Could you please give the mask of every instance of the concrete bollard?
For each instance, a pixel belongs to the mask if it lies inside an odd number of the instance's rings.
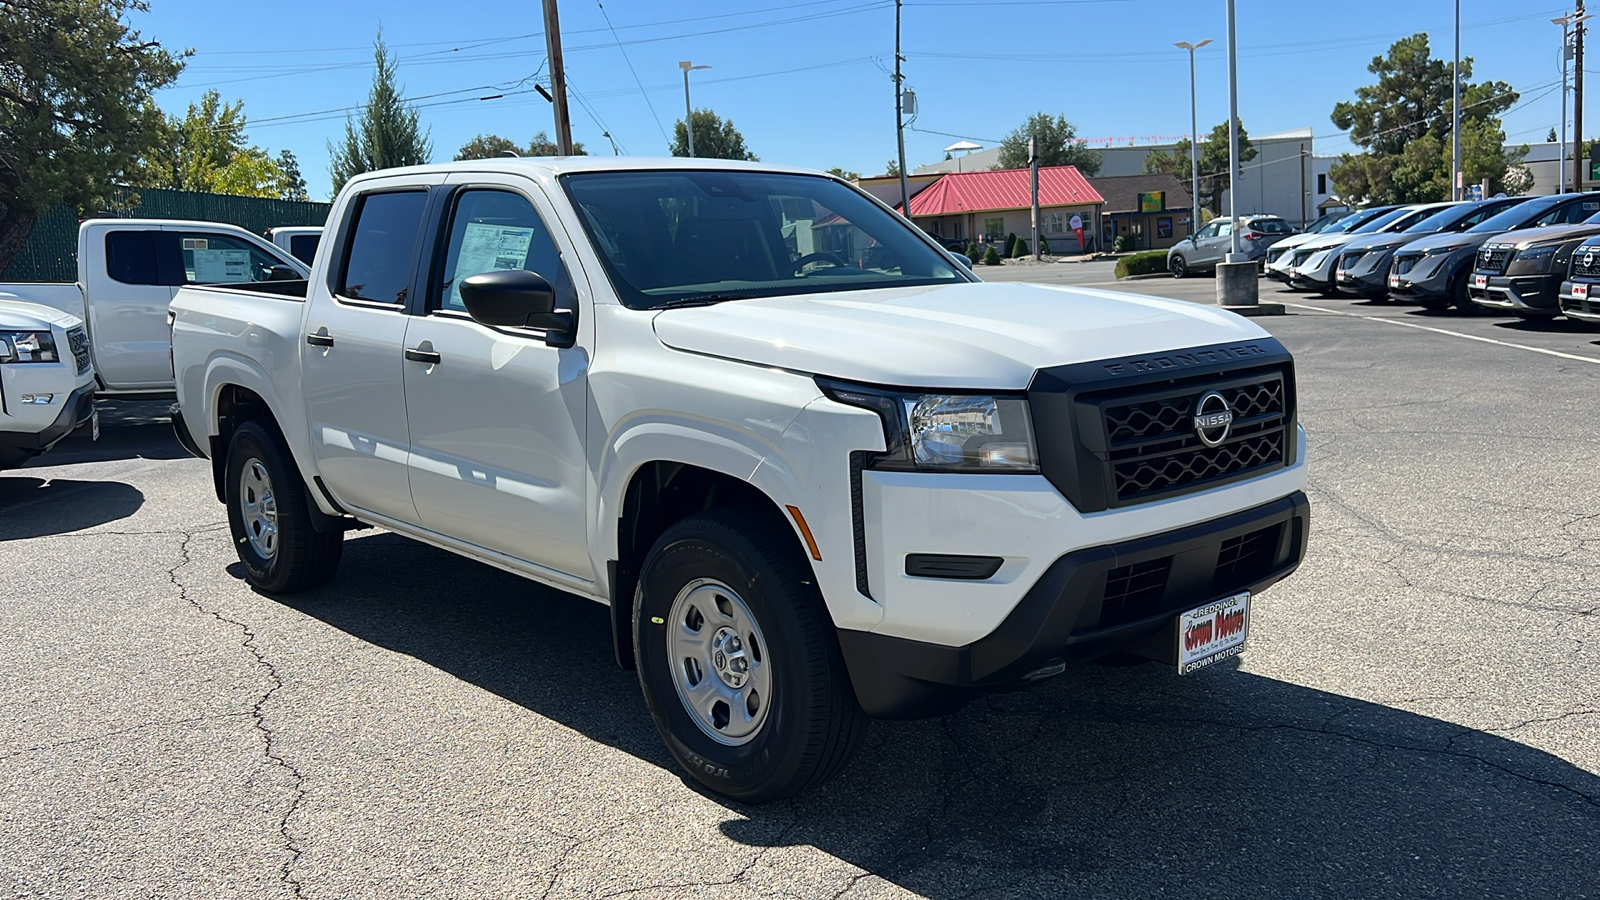
[[[1216,268],[1216,286],[1217,306],[1245,316],[1285,315],[1285,307],[1279,303],[1259,303],[1259,264],[1253,261],[1219,263]]]

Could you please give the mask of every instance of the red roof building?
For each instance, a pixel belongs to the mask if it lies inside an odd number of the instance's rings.
[[[927,232],[945,241],[980,240],[1000,244],[1010,233],[1029,239],[1032,235],[1030,172],[1026,169],[947,173],[911,195],[911,219]],[[1054,254],[1083,252],[1071,224],[1075,216],[1084,231],[1085,241],[1092,249],[1104,200],[1075,166],[1054,166],[1039,169],[1040,233]]]

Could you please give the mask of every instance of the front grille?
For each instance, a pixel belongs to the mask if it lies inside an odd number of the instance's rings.
[[[1347,270],[1352,270],[1362,259],[1366,255],[1368,251],[1356,250],[1342,254],[1336,269]]]
[[[1493,274],[1499,274],[1503,272],[1510,256],[1510,248],[1500,247],[1484,247],[1478,252],[1475,271]]]
[[[1106,576],[1099,627],[1109,627],[1145,618],[1160,612],[1161,601],[1165,593],[1172,564],[1172,556],[1111,569]]]
[[[1286,416],[1285,383],[1280,374],[1274,373],[1261,379],[1217,387],[1203,383],[1166,395],[1140,399],[1134,403],[1105,406],[1103,414],[1112,473],[1112,493],[1117,503],[1137,502],[1250,472],[1283,465]],[[1222,445],[1214,447],[1205,446],[1193,424],[1201,398],[1212,390],[1220,394],[1234,417]]]
[[[1304,264],[1310,257],[1316,253],[1316,250],[1296,250],[1292,259],[1292,265],[1297,266]]]
[[[1277,262],[1284,254],[1288,252],[1288,248],[1278,248],[1274,247],[1268,249],[1265,260],[1269,264]]]
[[[84,327],[78,326],[67,330],[68,343],[76,365],[76,372],[80,375],[88,371],[91,364],[90,343]]]
[[[1570,274],[1574,276],[1600,279],[1600,248],[1588,247],[1583,247],[1575,251]]]
[[[1398,253],[1394,256],[1393,267],[1393,273],[1403,275],[1409,273],[1423,257],[1421,253],[1405,254]]]

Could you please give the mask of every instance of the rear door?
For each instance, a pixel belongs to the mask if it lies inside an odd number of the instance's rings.
[[[523,177],[474,173],[453,176],[439,227],[444,245],[423,296],[427,304],[407,330],[404,382],[410,433],[410,480],[412,494],[424,528],[588,582],[596,578],[587,548],[586,494],[588,478],[583,439],[587,413],[588,313],[579,308],[579,291],[587,295],[587,285],[575,282],[574,249],[538,184]],[[577,346],[563,349],[546,344],[542,330],[487,327],[470,318],[459,295],[460,280],[482,272],[521,268],[539,273],[556,289],[557,307],[580,310]]]
[[[345,507],[413,525],[421,523],[410,494],[407,461],[409,450],[402,358],[430,188],[443,179],[435,175],[391,181],[352,198],[346,205],[324,281],[313,284],[301,353],[310,440],[319,471],[330,491]]]

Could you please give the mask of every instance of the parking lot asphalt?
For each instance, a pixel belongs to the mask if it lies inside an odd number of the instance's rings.
[[[635,679],[612,663],[604,608],[376,530],[352,533],[339,576],[323,589],[283,599],[257,595],[243,584],[205,461],[186,458],[162,423],[162,404],[108,404],[100,443],[74,439],[23,470],[0,473],[0,884],[18,896],[900,897],[1600,897],[1600,832],[1600,489],[1596,483],[1600,334],[1278,293],[1263,281],[1263,299],[1289,300],[1291,316],[1258,319],[1296,354],[1302,420],[1309,432],[1313,535],[1305,566],[1254,602],[1248,650],[1238,659],[1184,678],[1159,665],[1077,667],[1031,691],[982,699],[946,719],[874,725],[861,753],[841,778],[797,800],[754,808],[707,797],[680,778],[650,725]],[[1068,282],[1204,301],[1215,284],[1207,278],[1110,284],[1107,264],[986,270],[984,277]]]

